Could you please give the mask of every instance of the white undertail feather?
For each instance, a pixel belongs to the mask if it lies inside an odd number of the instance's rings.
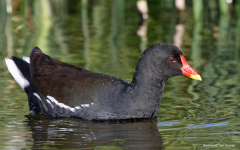
[[[5,60],[7,67],[9,71],[12,75],[16,81],[21,87],[23,89],[28,86],[29,86],[29,83],[27,79],[26,79],[18,68],[13,60],[6,58],[5,59]]]
[[[30,58],[25,56],[23,56],[23,60],[29,63],[30,65]]]

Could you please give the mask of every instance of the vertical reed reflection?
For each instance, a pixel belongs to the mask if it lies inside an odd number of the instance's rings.
[[[11,21],[12,23],[11,18],[12,18],[10,13],[8,16],[7,14],[6,21],[5,31],[6,41],[6,45],[7,43],[6,48],[8,53],[8,57],[12,56],[13,54],[13,38],[12,34]]]
[[[9,20],[8,17],[6,10],[6,1],[0,1],[0,15],[1,13],[0,22],[0,49],[1,49],[0,52],[0,57],[1,63],[4,59],[4,57],[10,57],[12,54],[11,50],[10,52],[4,50],[7,48],[7,44],[6,35],[5,31],[8,32],[10,31],[6,31],[5,28],[8,21],[6,20]]]
[[[121,65],[119,58],[122,48],[123,50],[124,44],[120,39],[122,35],[123,31],[122,30],[124,26],[125,22],[124,13],[125,15],[125,1],[120,1],[114,0],[116,1],[110,1],[113,3],[109,3],[106,1],[94,1],[93,7],[92,20],[93,26],[91,34],[92,38],[91,47],[90,58],[93,60],[89,69],[93,71],[111,75],[120,77],[124,73],[118,69]],[[118,45],[121,44],[121,46]]]
[[[235,2],[235,12],[236,10],[235,16],[232,16],[236,18],[236,27],[234,33],[240,33],[240,18],[239,20],[240,16],[240,3],[239,0],[236,4]],[[240,48],[240,42],[236,42],[235,45],[234,57],[235,57],[234,59],[236,63],[240,62],[240,56],[239,58],[240,54],[240,50],[239,52]],[[240,41],[240,34],[236,34],[235,39],[235,41]],[[238,65],[238,70],[240,70],[240,65]]]
[[[38,22],[37,21],[39,20],[37,16],[39,12],[37,12],[39,11],[34,9],[34,1],[29,0],[25,0],[24,2],[23,0],[23,5],[18,5],[18,7],[22,7],[22,11],[23,15],[21,16],[22,22],[15,35],[18,42],[16,43],[15,41],[15,45],[22,51],[22,55],[27,56],[29,56],[29,54],[34,46],[37,46],[36,43],[39,31],[38,31],[40,27]],[[24,42],[19,42],[21,40]],[[36,11],[36,13],[33,12]],[[39,45],[38,45],[38,46],[42,47]]]
[[[175,31],[176,30],[174,37],[173,35],[173,42],[175,43],[172,43],[180,49],[181,49],[182,42],[182,38],[184,34],[184,27],[185,29],[184,25],[185,17],[184,19],[185,11],[185,0],[176,0],[175,3],[175,5],[178,10],[178,22],[175,27]]]
[[[192,52],[191,53],[191,60],[195,61],[194,62],[194,67],[197,71],[201,65],[201,53],[202,53],[201,49],[202,33],[201,35],[203,21],[203,17],[201,13],[203,8],[202,6],[203,4],[201,0],[196,3],[198,4],[196,4],[195,0],[193,3],[195,3],[194,5],[198,5],[194,7],[194,15],[195,19],[193,31],[193,40],[191,48]],[[199,82],[195,82],[194,80],[190,81],[192,82],[190,86],[188,88],[188,93],[190,93],[193,97],[191,101],[193,103],[196,105],[198,104],[194,103],[195,100],[199,100],[199,96],[198,92],[195,92],[195,86],[199,84]],[[196,8],[197,7],[199,8]]]
[[[137,32],[137,34],[140,38],[141,39],[140,46],[139,46],[142,52],[146,49],[147,49],[148,40],[147,35],[148,25],[147,21],[148,17],[148,8],[147,1],[145,0],[138,0],[137,3],[137,7],[139,15],[139,26]]]
[[[85,69],[89,69],[90,65],[91,61],[90,63],[89,54],[89,46],[91,39],[89,35],[88,22],[87,4],[89,2],[86,0],[81,0],[81,15],[83,35],[85,39],[84,42],[84,53],[85,65]]]
[[[38,16],[34,16],[37,18],[34,18],[39,20],[38,22],[39,32],[38,36],[36,40],[36,45],[39,45],[41,49],[44,53],[49,53],[50,49],[51,49],[50,46],[49,40],[50,30],[52,26],[52,20],[51,9],[50,2],[47,0],[43,0],[39,1],[34,1],[34,8],[37,12]]]
[[[67,12],[68,8],[67,5],[67,1],[63,0],[51,0],[50,3],[51,9],[52,23],[50,31],[51,36],[49,38],[49,43],[51,47],[51,51],[50,55],[52,55],[55,57],[56,57],[62,61],[67,62],[69,61],[71,57],[69,54],[69,50],[68,46],[66,42],[67,38],[64,34],[65,34],[65,31],[63,27],[64,24],[66,19],[67,19]]]
[[[125,0],[120,1],[118,0],[113,0],[111,14],[111,30],[110,34],[108,38],[110,51],[110,57],[111,63],[114,67],[115,68],[120,68],[119,57],[119,51],[120,47],[118,44],[118,37],[121,31],[121,28],[124,22],[124,14]],[[120,74],[116,75],[119,76],[120,76]]]
[[[106,1],[94,1],[94,2],[91,6],[93,7],[92,14],[92,27],[93,27],[91,31],[91,50],[89,54],[91,61],[91,65],[89,69],[96,72],[106,71],[107,73],[110,69],[109,67],[107,71],[105,68],[109,63],[110,58],[109,53],[109,46],[108,41],[107,39],[111,30],[110,31],[111,20],[110,11],[111,7],[105,7],[107,6],[111,6],[111,4]]]
[[[173,0],[169,0],[167,1],[159,1],[159,6],[158,13],[160,18],[159,19],[159,33],[159,42],[164,43],[173,44],[173,36],[175,33],[175,28],[177,16],[176,13],[177,12],[175,8],[174,2]]]

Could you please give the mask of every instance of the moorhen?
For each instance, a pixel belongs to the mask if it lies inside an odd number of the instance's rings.
[[[31,113],[36,113],[44,115],[51,118],[66,117],[75,117],[90,120],[104,120],[127,119],[157,118],[161,99],[165,84],[168,78],[179,75],[184,75],[197,80],[201,80],[200,75],[188,65],[180,50],[176,46],[165,44],[157,44],[148,48],[142,53],[130,84],[118,78],[102,74],[92,72],[76,66],[62,62],[43,53],[38,47],[34,47],[30,55],[30,60],[27,56],[22,59],[12,56],[12,60],[7,58],[5,59],[8,69],[16,81],[27,94],[29,106]]]

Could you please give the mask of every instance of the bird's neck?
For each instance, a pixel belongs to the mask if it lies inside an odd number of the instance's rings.
[[[137,75],[134,75],[133,81],[131,83],[129,87],[129,91],[133,91],[131,92],[137,95],[141,96],[144,101],[147,100],[148,102],[153,101],[159,101],[163,92],[165,84],[167,80],[168,79],[160,76],[153,75],[149,75],[147,76],[141,73],[137,73]]]
[[[140,67],[139,64],[137,68],[135,71],[132,82],[128,88],[128,92],[131,97],[132,101],[137,109],[140,109],[147,114],[151,115],[153,118],[157,116],[162,96],[162,95],[167,78],[163,76],[161,72],[157,72],[157,70],[152,70],[148,67]]]

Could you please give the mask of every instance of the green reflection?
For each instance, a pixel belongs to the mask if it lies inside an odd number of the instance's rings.
[[[41,48],[43,52],[48,53],[49,49],[50,51],[49,45],[49,41],[50,29],[52,24],[52,20],[51,11],[50,2],[47,0],[43,0],[39,1],[35,1],[34,7],[37,12],[35,12],[39,15],[34,19],[38,19],[40,24],[37,23],[37,25],[39,29],[39,33],[38,37],[36,41],[36,45],[39,45]]]
[[[84,58],[86,62],[85,63],[85,69],[89,69],[90,64],[89,55],[89,49],[90,39],[88,27],[87,9],[87,0],[82,0],[81,3],[82,1],[81,5],[82,4],[81,10],[82,16],[82,24],[83,34],[85,39],[84,42],[85,40],[84,45]]]
[[[127,142],[133,144],[134,148],[142,144],[139,138],[134,139],[130,136],[124,142],[123,137],[114,138],[116,132],[110,132],[108,136],[113,137],[108,141],[102,137],[104,144],[100,145],[94,139],[90,131],[94,130],[101,135],[106,135],[101,129],[110,127],[99,124],[98,129],[87,124],[81,124],[77,121],[37,119],[31,120],[23,116],[28,114],[27,98],[25,93],[17,84],[8,72],[3,59],[12,55],[20,57],[28,55],[34,46],[38,46],[48,54],[61,60],[97,72],[119,77],[130,82],[141,52],[141,41],[137,34],[139,19],[136,8],[136,1],[102,0],[81,1],[49,0],[38,1],[26,0],[13,5],[13,14],[6,14],[6,1],[0,1],[0,9],[1,15],[0,20],[0,56],[2,65],[0,67],[0,91],[1,95],[0,102],[0,136],[0,149],[23,148],[32,148],[34,144],[42,148],[62,148],[62,145],[86,144],[88,148],[100,148],[105,149],[109,148],[124,149]],[[239,52],[240,48],[240,2],[235,0],[232,5],[223,0],[219,1],[202,1],[186,1],[186,8],[183,16],[184,34],[182,38],[181,50],[188,61],[200,74],[203,78],[202,82],[195,81],[185,77],[176,77],[169,79],[166,86],[160,108],[158,123],[165,122],[172,125],[166,126],[156,126],[160,131],[156,134],[162,136],[165,149],[203,149],[203,144],[214,143],[235,145],[234,149],[240,149],[239,132],[240,88],[239,84],[240,80],[240,56]],[[147,43],[142,43],[145,48],[157,43],[167,43],[172,44],[176,25],[180,19],[173,0],[164,0],[160,1],[148,0],[149,13]],[[34,142],[31,126],[37,130],[36,134],[47,136]],[[85,143],[79,143],[71,139],[63,138],[67,135],[85,139]],[[42,131],[37,127],[41,126],[45,129],[46,125],[50,125],[55,132],[48,130]],[[147,128],[145,135],[155,138]],[[110,123],[111,127],[119,127],[118,123]],[[127,128],[123,127],[118,129],[124,132]],[[30,121],[37,124],[29,126]],[[143,120],[143,126],[138,127],[142,129],[145,125]],[[54,129],[53,125],[60,125]],[[130,131],[133,130],[130,122]],[[192,128],[198,126],[203,128]],[[143,140],[145,136],[141,134]],[[92,147],[92,143],[97,144]]]

